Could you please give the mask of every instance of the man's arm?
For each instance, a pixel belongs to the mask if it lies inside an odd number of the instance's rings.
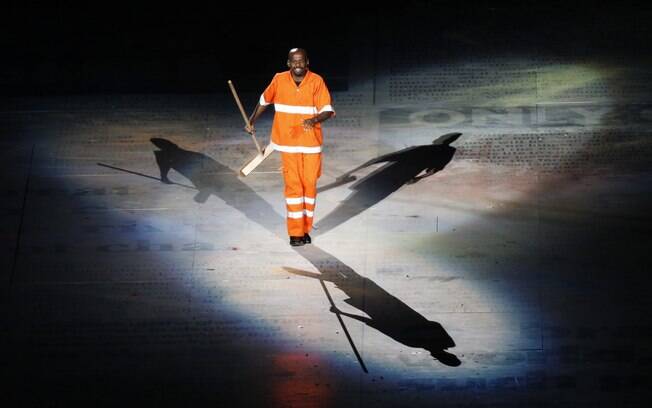
[[[254,124],[258,118],[262,115],[262,113],[266,110],[267,106],[260,105],[258,102],[252,114],[249,119],[249,125],[245,126],[244,130],[248,133],[253,134],[255,130],[254,125]]]
[[[304,120],[303,125],[305,129],[309,129],[313,128],[315,124],[323,122],[329,119],[333,116],[334,112],[330,111],[325,111],[313,117],[308,119]]]

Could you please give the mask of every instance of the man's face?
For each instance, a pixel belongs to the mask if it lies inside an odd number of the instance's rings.
[[[294,75],[299,76],[304,76],[307,70],[308,65],[308,61],[303,53],[297,52],[291,55],[288,61],[289,68],[290,68]]]

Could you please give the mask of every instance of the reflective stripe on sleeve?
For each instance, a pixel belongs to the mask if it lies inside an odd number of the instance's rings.
[[[330,105],[326,105],[317,113],[321,113],[327,111],[334,112],[334,110],[332,106]]]

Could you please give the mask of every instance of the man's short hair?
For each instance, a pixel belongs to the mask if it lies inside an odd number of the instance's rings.
[[[302,48],[293,48],[289,51],[288,55],[288,59],[291,59],[293,54],[300,53],[301,53],[304,55],[305,59],[308,59],[308,55],[306,50]]]

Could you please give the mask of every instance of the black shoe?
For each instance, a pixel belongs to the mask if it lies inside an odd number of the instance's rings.
[[[303,246],[304,244],[304,237],[290,236],[290,245],[293,246]]]
[[[306,244],[311,244],[311,238],[309,234],[307,233],[305,233],[303,237],[303,242]]]

